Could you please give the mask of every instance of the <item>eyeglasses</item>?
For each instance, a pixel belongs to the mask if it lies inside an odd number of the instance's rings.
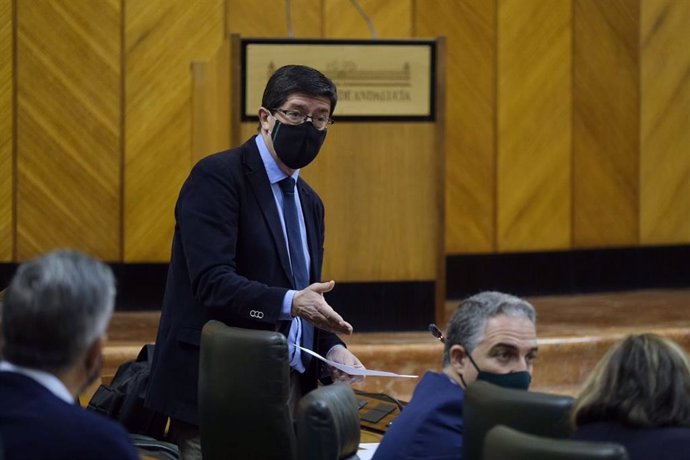
[[[295,110],[272,109],[283,114],[290,124],[299,125],[304,123],[310,121],[317,130],[324,130],[330,125],[334,123],[333,119],[327,115],[322,115],[312,116],[306,115],[299,111]]]

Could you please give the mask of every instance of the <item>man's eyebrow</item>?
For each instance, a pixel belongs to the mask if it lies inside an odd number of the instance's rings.
[[[508,343],[499,342],[499,343],[493,345],[490,349],[490,351],[503,348],[513,350],[517,350],[519,349],[516,345]],[[529,353],[536,352],[540,349],[536,346],[531,348],[530,347]]]
[[[298,109],[302,111],[306,112],[308,108],[308,105],[304,103],[296,101],[295,101],[288,103],[288,109]],[[324,108],[319,108],[315,109],[314,113],[328,113],[330,109]]]
[[[513,350],[517,350],[519,348],[518,347],[512,344],[498,342],[500,343],[495,344],[491,347],[490,351],[497,349],[505,348]]]
[[[303,111],[307,109],[306,105],[300,103],[292,102],[288,104],[287,109],[292,110],[298,109]]]

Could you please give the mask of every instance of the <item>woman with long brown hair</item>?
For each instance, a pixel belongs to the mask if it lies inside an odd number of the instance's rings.
[[[675,342],[655,334],[630,335],[611,348],[598,364],[574,404],[571,417],[576,430],[573,438],[584,440],[614,442],[624,445],[628,451],[630,460],[643,459],[673,459],[690,458],[690,363],[686,354]]]

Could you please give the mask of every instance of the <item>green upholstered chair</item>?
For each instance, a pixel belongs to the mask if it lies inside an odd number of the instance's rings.
[[[571,431],[568,420],[569,413],[574,398],[567,396],[525,391],[500,387],[483,381],[477,381],[469,385],[466,391],[464,403],[463,460],[481,460],[484,438],[490,429],[500,424],[528,433],[547,437],[560,438],[568,437]]]
[[[274,459],[287,460],[296,459],[296,437],[288,405],[289,389],[289,374],[288,347],[286,337],[279,332],[254,330],[231,327],[217,321],[210,321],[203,327],[201,342],[199,380],[199,407],[201,443],[204,460],[239,459],[264,460]]]
[[[485,438],[482,460],[503,460],[507,459],[516,460],[628,460],[628,454],[621,444],[597,442],[590,442],[550,438],[523,433],[519,431],[502,425],[498,425],[490,430]]]
[[[298,456],[301,459],[358,460],[357,452],[360,440],[360,431],[357,399],[349,385],[341,384],[332,385],[319,387],[306,395],[300,401],[297,412]]]
[[[296,459],[327,460],[355,459],[360,437],[358,407],[355,395],[350,386],[337,384],[318,388],[304,396],[300,402],[295,417],[297,432],[289,409],[290,377],[287,339],[279,332],[233,328],[217,321],[209,321],[202,329],[199,381],[199,408],[201,443],[204,460],[235,459],[267,460],[271,459],[290,460]]]

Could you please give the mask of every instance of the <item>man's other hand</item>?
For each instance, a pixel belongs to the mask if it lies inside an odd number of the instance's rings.
[[[327,354],[326,359],[342,364],[351,366],[356,368],[365,369],[365,367],[354,354],[345,347],[341,345],[335,345]],[[338,369],[329,366],[331,376],[335,382],[349,383],[352,384],[360,383],[364,381],[364,376],[358,375],[350,375]]]

